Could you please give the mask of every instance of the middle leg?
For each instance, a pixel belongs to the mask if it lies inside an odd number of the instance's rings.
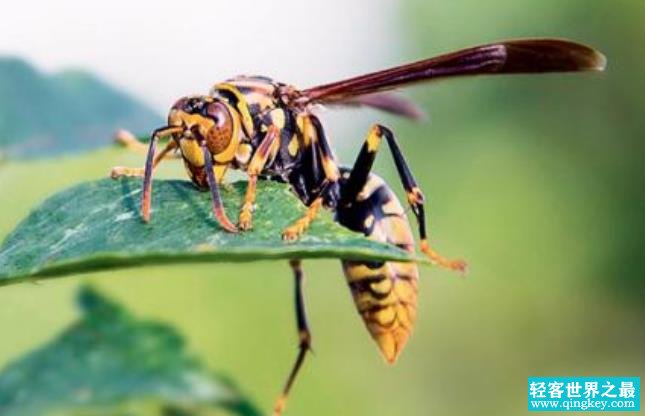
[[[321,124],[317,117],[312,114],[302,115],[302,134],[304,137],[304,142],[308,149],[311,155],[311,169],[312,175],[319,177],[322,168],[322,181],[318,189],[314,191],[306,213],[283,231],[282,236],[283,240],[288,241],[295,241],[308,229],[311,223],[318,215],[323,205],[325,194],[338,183],[340,176],[337,163],[325,135]]]

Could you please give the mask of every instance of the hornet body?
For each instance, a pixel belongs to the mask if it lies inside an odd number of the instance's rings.
[[[352,106],[367,106],[410,118],[419,118],[421,112],[413,105],[388,91],[408,84],[469,75],[588,71],[604,70],[605,59],[599,52],[585,45],[558,39],[525,39],[500,42],[466,49],[432,58],[304,90],[260,76],[239,76],[213,86],[209,94],[181,98],[170,109],[166,126],[156,129],[151,136],[144,168],[114,167],[111,176],[143,176],[141,211],[144,221],[149,221],[152,201],[152,175],[155,167],[173,152],[179,152],[189,176],[197,188],[211,192],[213,214],[222,228],[229,232],[252,230],[252,219],[255,203],[257,180],[272,180],[287,183],[307,208],[306,213],[283,231],[283,240],[292,241],[301,236],[322,209],[332,210],[338,223],[371,239],[393,245],[409,252],[415,252],[416,243],[404,206],[408,205],[415,218],[420,250],[434,263],[445,268],[464,272],[467,266],[463,261],[445,259],[430,246],[426,230],[424,196],[416,182],[392,131],[379,123],[371,127],[353,166],[341,166],[334,154],[315,110],[317,105]],[[396,360],[411,334],[417,315],[418,268],[414,262],[383,262],[342,260],[343,269],[358,311],[385,359],[392,364]],[[299,340],[299,353],[273,413],[282,413],[287,396],[311,344],[302,291],[303,273],[300,260],[294,259],[290,263],[295,279],[295,302]],[[235,225],[224,211],[218,189],[227,171],[232,169],[243,170],[248,176],[248,188]],[[384,146],[388,147],[407,199],[403,205],[387,184],[371,171],[377,152]],[[157,152],[158,140],[163,137],[171,138],[165,148]]]

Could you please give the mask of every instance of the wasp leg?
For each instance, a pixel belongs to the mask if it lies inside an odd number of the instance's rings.
[[[219,224],[228,232],[235,233],[238,231],[236,226],[232,224],[226,215],[220,195],[219,188],[215,175],[213,167],[212,156],[207,146],[205,141],[201,140],[200,145],[205,163],[204,169],[205,168],[207,176],[207,180],[211,194],[212,208],[213,213]]]
[[[264,138],[258,147],[249,164],[247,170],[249,180],[245,196],[244,202],[241,208],[239,216],[239,228],[242,230],[250,230],[252,227],[252,214],[256,196],[256,188],[258,175],[262,172],[270,154],[275,150],[275,146],[279,144],[280,131],[278,127],[270,125]]]
[[[322,206],[323,201],[322,197],[317,197],[309,206],[304,216],[297,220],[283,231],[282,236],[283,240],[288,241],[294,241],[300,237],[308,228],[313,220],[317,217]]]
[[[114,141],[118,144],[134,152],[145,154],[148,150],[148,146],[139,140],[128,130],[120,129],[115,133],[114,137]],[[182,155],[174,153],[164,155],[165,158],[180,159]]]
[[[280,416],[285,407],[288,395],[301,368],[307,353],[311,348],[311,336],[308,324],[303,294],[303,285],[304,277],[300,260],[291,260],[290,265],[294,273],[295,285],[295,304],[296,318],[299,341],[299,350],[298,354],[283,390],[275,403],[273,416]]]
[[[141,204],[141,212],[144,222],[149,222],[150,218],[152,183],[152,175],[154,167],[154,155],[156,151],[156,146],[159,138],[168,136],[182,131],[182,127],[163,127],[153,131],[150,141],[144,172],[143,188]]]
[[[313,194],[312,201],[309,206],[305,215],[286,228],[281,235],[284,241],[293,241],[297,239],[307,230],[311,223],[318,215],[323,204],[323,195],[332,186],[338,182],[340,176],[339,169],[334,156],[325,135],[320,122],[316,116],[309,114],[302,118],[304,142],[311,146],[312,158],[312,163],[317,166],[312,166],[312,170],[318,171],[317,163],[320,161],[324,176],[323,182],[316,193]]]
[[[112,168],[110,173],[110,177],[114,179],[125,176],[128,177],[140,177],[144,176],[145,168],[137,168],[118,166]],[[153,163],[153,169],[155,169],[161,161],[167,158],[169,153],[177,148],[177,144],[174,140],[170,140],[167,144],[163,150],[159,154],[155,156]],[[143,146],[142,142],[136,142]]]
[[[403,156],[392,132],[386,127],[379,125],[374,125],[370,131],[356,161],[341,197],[341,203],[346,204],[354,200],[365,184],[383,137],[386,139],[396,166],[401,181],[406,192],[408,201],[417,220],[420,239],[420,250],[435,264],[448,269],[466,272],[467,264],[462,260],[448,260],[435,251],[429,244],[426,230],[424,204],[424,196],[417,184]]]
[[[115,143],[127,148],[129,150],[139,153],[146,153],[148,148],[145,144],[140,141],[128,130],[120,129],[115,133],[114,138]]]
[[[320,157],[325,179],[329,183],[337,182],[340,176],[338,166],[335,160],[335,157],[324,133],[321,123],[317,117],[313,115],[309,115],[307,118],[309,122],[305,124],[307,130],[311,131],[313,149],[320,153]]]

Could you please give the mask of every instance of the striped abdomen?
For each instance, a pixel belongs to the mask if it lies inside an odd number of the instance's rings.
[[[415,263],[389,262],[343,261],[342,265],[358,311],[387,361],[393,363],[401,352],[411,334],[417,313],[417,301],[418,269]],[[351,205],[337,208],[336,219],[339,223],[353,230],[362,232],[371,239],[395,245],[410,252],[414,252],[414,239],[404,210],[397,198],[381,178],[371,173],[366,184]]]

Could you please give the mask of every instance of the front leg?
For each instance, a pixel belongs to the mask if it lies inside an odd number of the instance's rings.
[[[204,167],[207,176],[207,180],[211,195],[212,207],[213,215],[221,226],[227,231],[235,234],[238,230],[230,221],[226,215],[222,201],[220,196],[218,183],[216,178],[212,160],[212,155],[209,150],[205,140],[200,140],[199,143],[203,156],[204,162],[205,162]]]
[[[280,130],[277,126],[271,125],[268,128],[265,136],[258,147],[249,164],[247,170],[249,179],[244,201],[239,214],[239,228],[244,231],[252,229],[252,214],[255,201],[258,175],[263,171],[269,156],[279,144]]]
[[[172,150],[177,146],[172,139],[162,151],[155,157],[157,143],[160,138],[170,136],[182,132],[182,127],[174,126],[167,126],[154,130],[151,136],[144,168],[135,168],[117,167],[113,168],[110,175],[115,179],[121,176],[143,176],[143,188],[141,204],[141,212],[144,222],[149,222],[150,218],[152,182],[152,175],[153,171],[163,158]]]

